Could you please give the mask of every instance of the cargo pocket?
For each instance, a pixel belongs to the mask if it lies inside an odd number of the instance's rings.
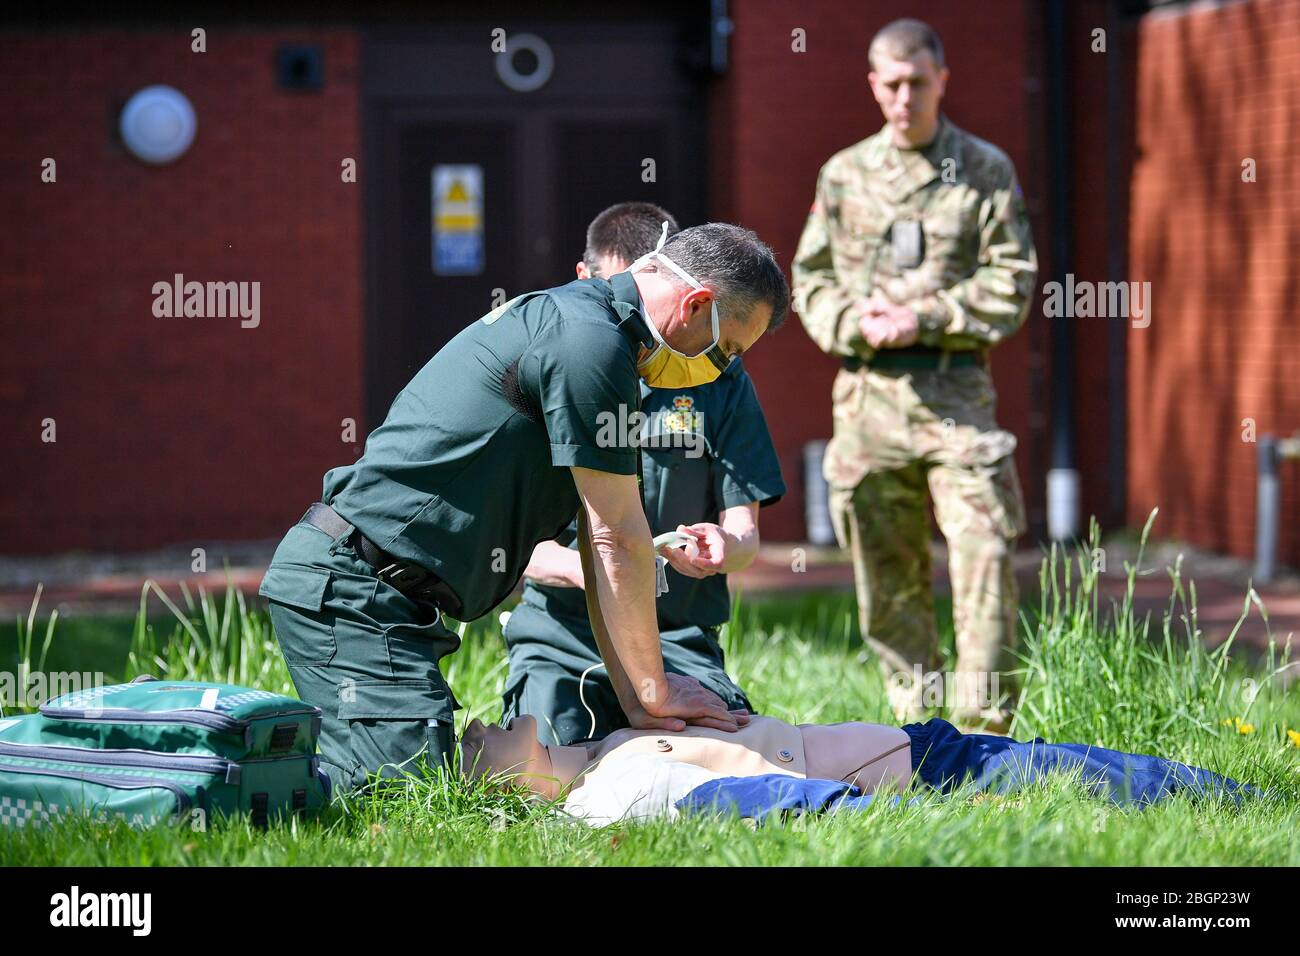
[[[1013,457],[1008,457],[1001,462],[992,482],[993,496],[1000,506],[998,524],[1004,536],[1009,540],[1014,540],[1027,532],[1027,524],[1022,494]]]
[[[432,622],[401,622],[383,627],[385,644],[394,679],[403,679],[412,675],[423,675],[436,668],[441,658],[457,650],[460,644],[460,638],[444,624],[440,614],[435,609]]]
[[[1023,502],[1013,457],[1009,456],[993,464],[935,468],[929,472],[929,487],[939,526],[950,542],[962,536],[994,534],[1010,542],[1025,532],[1026,526]]]
[[[346,682],[339,685],[338,717],[348,728],[352,765],[349,769],[354,784],[361,784],[369,773],[391,778],[404,773],[419,774],[421,754],[433,768],[451,754],[453,708],[450,690],[430,679]]]
[[[861,373],[842,368],[837,373],[832,385],[832,398],[833,409],[839,409],[845,406],[856,407],[856,402],[862,390],[863,377]]]
[[[503,711],[501,720],[503,724],[514,718],[523,715],[523,697],[524,687],[527,680],[527,673],[524,667],[515,667],[512,663],[512,670],[507,676],[507,683],[502,693]]]
[[[974,433],[967,429],[958,429],[969,433],[969,440],[961,452],[960,461],[967,466],[975,480],[962,482],[965,492],[970,498],[968,506],[984,514],[974,522],[977,528],[986,522],[1005,539],[1012,540],[1025,533],[1027,527],[1022,495],[1014,461],[1017,438],[1010,432],[999,427]]]
[[[320,666],[329,664],[335,656],[336,648],[332,614],[323,612],[325,595],[330,579],[330,572],[324,569],[290,565],[271,564],[257,592],[270,601],[270,614],[275,634],[287,663]]]

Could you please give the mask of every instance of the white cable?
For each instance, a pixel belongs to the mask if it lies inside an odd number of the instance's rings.
[[[694,538],[690,535],[672,530],[655,537],[652,544],[655,550],[665,545],[684,548],[694,543]],[[591,718],[591,726],[588,737],[594,737],[597,723],[595,713],[588,705],[585,698],[585,681],[588,675],[592,670],[604,666],[603,661],[590,666],[583,671],[579,679],[579,690],[580,702]],[[664,235],[666,236],[667,224],[665,221],[664,226]]]
[[[587,711],[591,719],[591,728],[588,735],[589,738],[594,738],[596,727],[596,717],[593,710],[589,707],[585,699],[584,687],[587,676],[592,670],[604,666],[603,661],[590,666],[583,671],[579,680],[579,689],[580,701],[582,705]]]

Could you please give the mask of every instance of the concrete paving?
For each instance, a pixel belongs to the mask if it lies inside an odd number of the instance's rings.
[[[192,590],[222,591],[228,582],[253,597],[276,541],[230,544],[213,543],[205,546],[206,573],[193,573],[191,551],[169,550],[133,555],[65,555],[34,559],[0,558],[0,612],[12,617],[28,612],[38,583],[43,587],[38,614],[43,617],[57,606],[62,616],[108,614],[131,615],[137,611],[145,579],[151,579],[176,600],[183,582]],[[1257,591],[1258,601],[1248,599],[1251,569],[1247,563],[1167,542],[1149,546],[1135,586],[1135,606],[1157,622],[1169,605],[1171,581],[1168,571],[1182,554],[1182,579],[1186,587],[1195,581],[1199,626],[1210,647],[1226,639],[1246,611],[1237,639],[1246,648],[1263,652],[1271,635],[1280,648],[1300,627],[1300,575],[1289,573]],[[852,571],[845,552],[798,543],[766,543],[753,566],[732,577],[732,587],[748,595],[852,589]],[[1121,599],[1125,588],[1124,562],[1136,559],[1133,546],[1122,539],[1105,542],[1106,571],[1101,576],[1103,598]],[[1042,550],[1025,547],[1016,556],[1017,577],[1026,598],[1037,594]],[[948,593],[945,548],[937,541],[933,549],[937,592]],[[161,611],[161,603],[151,595],[150,606]]]

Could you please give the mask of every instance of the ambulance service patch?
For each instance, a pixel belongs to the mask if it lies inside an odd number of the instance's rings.
[[[667,431],[681,433],[693,432],[698,434],[702,429],[702,413],[694,409],[694,398],[684,395],[674,397],[673,409],[664,416],[664,427]]]

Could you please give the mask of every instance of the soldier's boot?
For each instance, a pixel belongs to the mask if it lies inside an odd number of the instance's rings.
[[[870,474],[853,490],[831,488],[831,505],[837,536],[852,555],[861,634],[881,669],[890,706],[899,722],[915,721],[925,716],[924,691],[926,675],[937,668],[940,658],[933,603],[927,494],[924,473],[919,465],[893,471]]]

